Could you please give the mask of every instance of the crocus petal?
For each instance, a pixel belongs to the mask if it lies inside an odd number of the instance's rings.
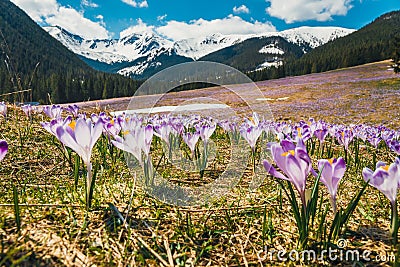
[[[82,119],[77,119],[75,127],[75,135],[76,141],[80,146],[89,148],[91,139],[91,128],[90,130],[91,125],[89,126],[87,121],[86,121]],[[89,123],[91,124],[91,122],[89,119]]]
[[[289,180],[288,178],[281,173],[276,170],[267,160],[264,160],[263,163],[263,165],[267,172],[271,174],[273,176],[277,178],[279,178],[285,180]]]
[[[366,167],[365,167],[362,172],[363,178],[366,182],[371,181],[373,176],[373,171],[370,169]]]
[[[4,140],[0,140],[0,161],[2,161],[7,153],[8,151],[8,143]]]

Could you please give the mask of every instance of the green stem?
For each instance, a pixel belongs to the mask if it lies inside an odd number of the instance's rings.
[[[92,180],[92,165],[93,164],[89,163],[87,165],[87,171],[86,188],[86,207],[88,211],[91,205],[91,194]]]
[[[391,224],[390,233],[393,239],[393,244],[396,245],[397,243],[397,237],[399,225],[398,218],[397,206],[397,202],[395,201],[391,203],[392,211],[391,220]]]

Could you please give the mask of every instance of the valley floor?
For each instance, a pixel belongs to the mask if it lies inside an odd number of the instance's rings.
[[[224,87],[215,87],[172,93],[162,96],[156,95],[135,97],[135,104],[128,107],[136,109],[153,107],[151,103],[156,102],[156,106],[173,105],[182,105],[194,99],[212,98],[231,107],[239,114],[248,115],[249,109],[244,108],[243,100],[237,97],[237,93],[247,96],[250,101],[246,101],[250,108],[264,114],[275,120],[298,120],[311,118],[322,119],[335,123],[362,123],[383,124],[389,127],[396,128],[400,126],[400,76],[395,74],[390,68],[390,60],[388,60],[359,66],[321,73],[263,81],[252,84],[235,85]],[[83,107],[99,107],[103,110],[114,111],[122,111],[127,109],[131,98],[127,97],[78,103]],[[255,85],[260,89],[261,93],[253,96],[247,93],[254,90]]]

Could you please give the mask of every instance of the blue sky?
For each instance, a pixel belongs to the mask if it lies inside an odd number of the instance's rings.
[[[122,35],[135,31],[151,30],[172,40],[182,39],[190,37],[198,37],[217,32],[225,34],[240,34],[259,33],[269,31],[278,31],[301,26],[337,26],[358,29],[382,14],[391,11],[400,9],[400,0],[394,0],[251,0],[247,1],[233,0],[205,0],[199,1],[189,0],[51,0],[10,0],[25,11],[40,25],[59,25],[73,33],[88,38],[118,38]]]

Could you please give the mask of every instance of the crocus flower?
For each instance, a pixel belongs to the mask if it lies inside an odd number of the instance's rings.
[[[87,168],[86,187],[86,201],[87,209],[89,209],[91,205],[91,196],[90,191],[92,187],[92,165],[90,161],[91,156],[93,148],[95,144],[100,137],[102,133],[103,127],[103,121],[99,120],[94,124],[91,119],[78,118],[76,121],[72,121],[67,125],[59,125],[56,130],[56,136],[64,145],[69,147],[77,153],[82,159]]]
[[[104,132],[109,136],[115,136],[119,134],[121,130],[121,124],[123,120],[124,119],[120,116],[112,118],[108,121],[105,122],[104,127]]]
[[[32,116],[33,110],[32,106],[29,104],[25,105],[22,105],[21,108],[26,115],[26,116],[30,118]]]
[[[328,133],[328,130],[326,128],[322,128],[320,129],[316,129],[314,132],[314,136],[316,136],[320,142],[321,143],[323,143]]]
[[[400,178],[400,159],[396,158],[395,162],[390,165],[386,165],[386,163],[379,161],[376,165],[376,170],[374,171],[368,168],[364,168],[362,173],[365,181],[369,181],[369,183],[383,193],[390,201],[393,205],[395,203],[397,194],[397,190]]]
[[[90,165],[90,160],[93,148],[95,144],[102,134],[103,124],[102,120],[98,120],[97,123],[93,124],[91,119],[83,119],[79,118],[75,121],[73,121],[67,125],[58,126],[56,130],[56,136],[64,145],[69,147],[75,151],[82,159],[86,165]]]
[[[4,102],[0,102],[0,114],[4,116],[6,119],[7,115],[7,106]]]
[[[400,142],[398,140],[393,139],[389,141],[388,140],[388,145],[390,149],[399,155],[400,155]]]
[[[57,137],[57,135],[56,131],[59,126],[68,126],[72,121],[72,120],[71,116],[68,116],[68,117],[64,119],[61,117],[54,119],[49,122],[41,122],[41,126],[46,130],[53,135]]]
[[[50,106],[45,106],[43,109],[43,111],[49,118],[53,119],[61,117],[61,116],[63,109],[58,105],[54,105]]]
[[[4,140],[0,140],[0,161],[2,161],[7,153],[8,151],[8,143]]]
[[[191,151],[193,157],[194,153],[195,147],[199,139],[200,135],[198,132],[193,133],[187,132],[182,134],[182,137],[185,143],[187,144]]]
[[[279,143],[281,144],[275,143],[271,145],[271,150],[273,159],[278,167],[286,174],[286,176],[280,172],[279,172],[266,160],[263,161],[264,168],[273,176],[277,178],[286,180],[291,182],[295,187],[299,193],[304,207],[306,206],[305,193],[306,184],[306,180],[312,168],[310,156],[308,154],[302,139],[298,138],[297,145],[287,140],[283,140]]]
[[[393,239],[393,243],[397,245],[397,236],[399,224],[398,225],[398,220],[397,203],[396,199],[397,195],[397,190],[399,186],[400,178],[400,159],[396,158],[395,162],[387,166],[384,162],[379,161],[376,165],[376,170],[374,171],[368,168],[364,168],[362,173],[365,181],[369,181],[369,183],[383,193],[389,200],[391,204],[392,211],[391,220],[391,224],[390,233]]]
[[[216,128],[216,123],[209,121],[204,121],[204,122],[195,126],[197,131],[199,132],[200,136],[203,141],[205,145],[209,142],[208,141],[214,132]]]
[[[348,150],[348,147],[352,140],[353,140],[354,136],[353,131],[350,129],[344,129],[342,130],[338,130],[340,131],[336,132],[336,136],[339,143],[345,147],[345,150]]]
[[[123,137],[118,136],[114,136],[115,140],[111,142],[118,148],[133,155],[141,164],[143,163],[142,156],[142,150],[147,158],[149,156],[152,139],[154,133],[152,125],[142,126],[137,124],[136,127],[130,128],[125,128],[123,125],[122,131]]]
[[[304,142],[305,142],[312,137],[311,133],[311,129],[309,125],[303,121],[302,121],[298,127],[296,127],[292,135],[294,136],[294,140],[297,137],[301,138]]]
[[[169,145],[170,141],[170,135],[172,131],[172,127],[170,123],[165,121],[163,121],[160,123],[155,125],[154,129],[155,133],[154,134],[159,137]]]
[[[343,158],[339,157],[341,158],[335,159],[337,158],[329,159],[322,159],[318,160],[318,168],[320,172],[321,178],[320,176],[320,181],[326,186],[330,195],[334,212],[336,214],[336,197],[338,185],[340,181],[343,177],[346,169],[346,164]]]
[[[247,126],[243,126],[240,128],[240,132],[243,137],[249,144],[253,152],[255,151],[255,149],[256,143],[262,132],[262,128],[258,126],[248,125]]]
[[[141,138],[143,138],[143,144],[142,149],[146,157],[148,157],[150,152],[151,145],[154,132],[153,126],[149,124],[150,125],[144,126],[142,126],[141,131]]]
[[[72,105],[67,105],[69,106],[63,109],[72,114],[72,116],[76,118],[78,116],[79,108],[76,104]]]

